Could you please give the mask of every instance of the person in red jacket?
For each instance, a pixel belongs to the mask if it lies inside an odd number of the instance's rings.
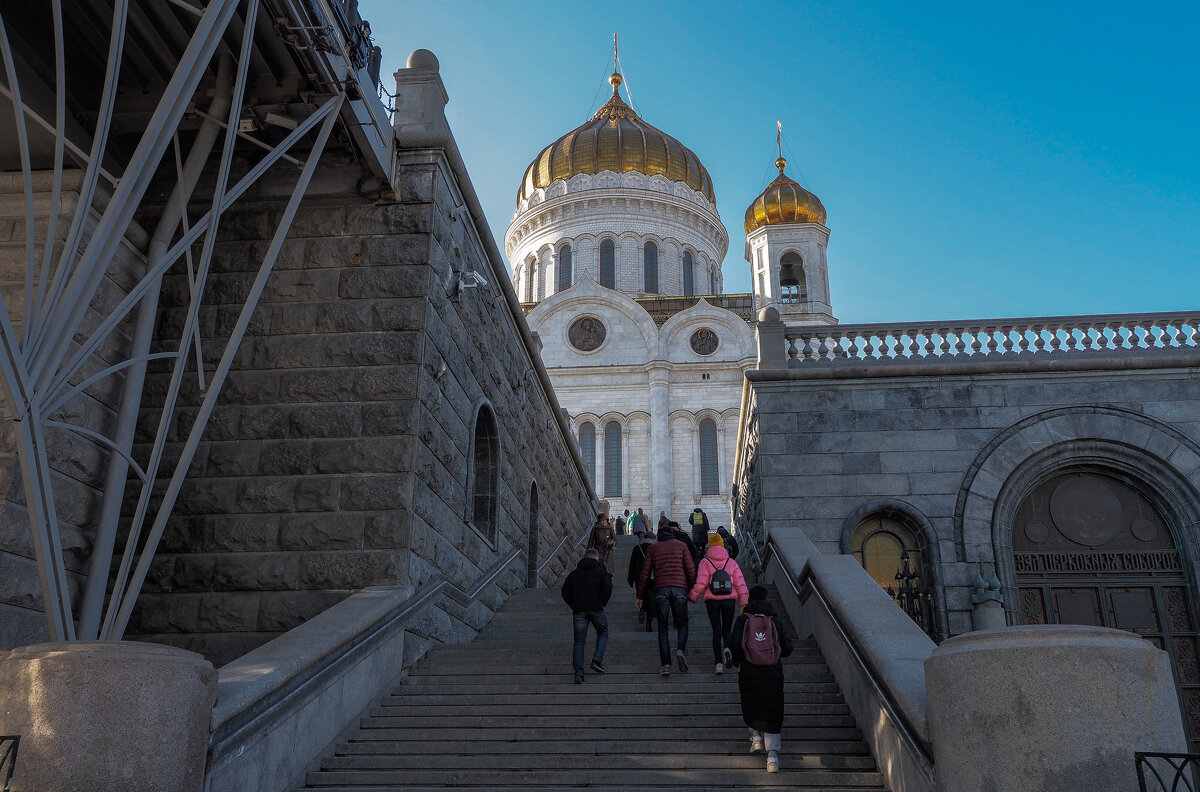
[[[732,626],[739,605],[743,609],[748,601],[748,588],[741,570],[724,546],[722,536],[714,533],[709,536],[707,553],[698,565],[696,581],[689,594],[690,601],[695,602],[703,596],[712,629],[712,641],[716,674],[722,674],[727,667],[731,667]],[[728,580],[717,573],[723,570]]]
[[[640,608],[644,597],[648,596],[647,585],[653,574],[653,589],[659,623],[658,630],[661,676],[671,675],[669,630],[667,621],[669,615],[673,618],[677,631],[677,644],[676,659],[681,672],[687,672],[686,648],[688,629],[687,593],[694,583],[696,576],[695,564],[685,544],[675,538],[671,528],[679,529],[678,523],[671,522],[668,528],[659,532],[658,541],[647,549],[638,584],[639,597],[635,604]]]

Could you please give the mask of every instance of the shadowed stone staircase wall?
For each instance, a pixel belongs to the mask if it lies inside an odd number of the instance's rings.
[[[464,205],[458,181],[440,150],[406,151],[396,177],[398,200],[375,205],[354,190],[355,165],[328,156],[299,213],[258,307],[142,595],[132,630],[141,638],[192,648],[221,665],[293,627],[364,586],[419,586],[437,574],[465,587],[514,547],[528,548],[530,489],[535,480],[540,496],[538,558],[553,552],[564,535],[578,535],[595,518],[589,492],[533,369],[528,349],[501,291],[505,279],[490,259],[472,219],[454,208]],[[213,306],[202,318],[206,355],[214,362],[273,230],[279,202],[260,194],[251,206],[225,220],[208,289]],[[463,520],[474,408],[482,399],[490,403],[497,417],[501,452],[497,539],[494,544]],[[431,641],[469,640],[491,617],[491,608],[478,602],[461,610],[448,606],[416,627],[411,651],[419,655]],[[160,322],[182,323],[184,282],[177,280],[165,288]],[[455,293],[453,274],[467,268],[484,272],[491,284]],[[148,389],[163,394],[170,374],[161,371],[148,380]],[[200,402],[195,390],[182,398],[185,412]],[[561,572],[561,562],[551,562],[544,573],[552,577]]]

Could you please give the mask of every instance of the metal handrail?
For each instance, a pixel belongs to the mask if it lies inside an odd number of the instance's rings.
[[[15,767],[20,737],[15,736],[0,736],[0,748],[4,748],[0,753],[0,777],[3,781],[2,792],[10,792],[12,779],[15,771]]]
[[[1135,764],[1140,792],[1198,792],[1200,788],[1200,754],[1193,753],[1177,754],[1154,752],[1134,752]],[[1147,786],[1147,769],[1158,786],[1152,788]],[[1160,767],[1164,773],[1159,773]]]
[[[550,553],[546,557],[546,559],[536,568],[539,575],[543,569],[555,558],[560,550],[570,537],[564,536]],[[581,536],[581,537],[573,543],[572,547],[577,548],[585,542],[592,530],[590,527]]]

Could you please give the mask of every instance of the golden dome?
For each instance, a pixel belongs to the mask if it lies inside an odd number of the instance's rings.
[[[615,72],[610,79],[614,95],[590,120],[543,149],[526,170],[517,197],[518,203],[527,198],[537,189],[545,187],[559,179],[567,180],[578,174],[598,174],[605,171],[621,173],[635,171],[648,176],[661,175],[675,182],[683,182],[716,204],[710,176],[695,154],[675,139],[645,122],[616,93],[622,79]]]
[[[827,218],[826,211],[818,197],[784,174],[786,160],[781,156],[776,162],[780,174],[752,203],[746,210],[744,227],[747,234],[765,225],[797,223],[816,223],[824,225]]]

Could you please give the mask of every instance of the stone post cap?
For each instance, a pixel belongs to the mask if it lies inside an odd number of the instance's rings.
[[[1136,634],[1111,628],[1082,625],[1021,625],[995,630],[966,633],[947,639],[935,648],[926,664],[935,657],[957,654],[1019,649],[1047,649],[1062,648],[1075,651],[1091,648],[1112,648],[1127,651],[1157,652],[1161,651]]]
[[[449,98],[439,72],[440,66],[438,59],[430,50],[416,49],[409,55],[406,68],[399,69],[393,74],[396,82],[395,111],[393,117],[393,127],[397,134],[447,134],[449,130],[444,111]]]
[[[759,310],[758,315],[758,322],[776,322],[780,320],[780,313],[775,307],[768,305]]]

